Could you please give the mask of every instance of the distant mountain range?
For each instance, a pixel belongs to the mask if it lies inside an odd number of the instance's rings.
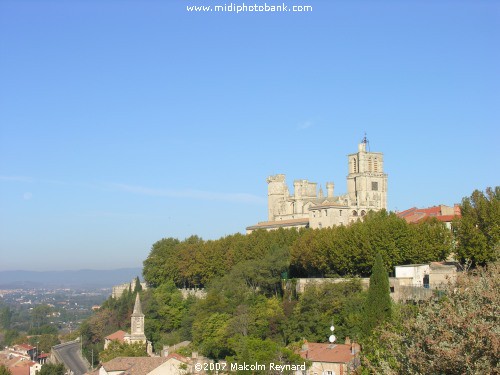
[[[137,276],[142,279],[142,268],[121,268],[123,269],[105,270],[88,270],[64,271],[27,271],[23,270],[13,271],[0,271],[0,289],[33,288],[56,287],[87,288],[111,287],[114,285],[122,284],[130,281]]]

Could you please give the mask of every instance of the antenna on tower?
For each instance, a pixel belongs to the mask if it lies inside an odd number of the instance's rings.
[[[364,136],[362,140],[362,143],[365,144],[365,149],[367,149],[369,153],[370,151],[370,145],[368,140],[367,137],[366,131],[364,132]]]

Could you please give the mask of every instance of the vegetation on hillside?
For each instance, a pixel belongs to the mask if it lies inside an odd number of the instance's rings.
[[[335,321],[337,342],[343,342],[346,337],[361,343],[365,357],[363,371],[367,373],[473,373],[488,369],[493,374],[498,368],[498,276],[498,268],[494,262],[498,257],[499,196],[497,188],[487,190],[486,194],[475,192],[463,201],[463,220],[455,220],[453,234],[440,222],[434,219],[415,224],[408,224],[394,214],[385,212],[369,213],[363,221],[346,226],[316,230],[294,230],[258,231],[246,236],[237,234],[214,241],[205,241],[195,235],[183,241],[171,238],[162,239],[154,244],[148,257],[144,262],[144,276],[150,289],[127,291],[118,299],[109,299],[100,310],[81,327],[85,347],[95,346],[94,354],[102,350],[103,337],[119,329],[128,330],[135,294],[140,292],[143,310],[146,315],[146,335],[158,352],[165,345],[187,340],[192,341],[191,348],[211,358],[235,361],[252,360],[293,362],[297,360],[294,350],[301,340],[327,342],[330,324]],[[465,274],[447,294],[424,303],[401,305],[390,302],[387,280],[388,271],[398,264],[422,263],[445,259],[453,252],[469,265],[487,265],[485,269],[475,268],[475,274]],[[296,294],[294,277],[345,277],[345,282],[310,285],[300,294]],[[207,294],[205,299],[182,298],[179,287],[204,287]],[[372,275],[370,291],[363,291],[359,278]]]

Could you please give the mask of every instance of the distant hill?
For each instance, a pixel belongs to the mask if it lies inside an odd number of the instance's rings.
[[[13,271],[0,271],[0,289],[30,288],[57,287],[86,288],[105,287],[109,287],[127,282],[138,276],[142,279],[142,268],[121,268],[123,269],[105,270],[95,270],[57,271],[27,271],[23,270]]]

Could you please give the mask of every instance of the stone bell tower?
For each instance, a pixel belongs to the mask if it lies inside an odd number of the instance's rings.
[[[371,152],[369,149],[369,144],[366,135],[358,146],[358,153],[348,154],[348,163],[349,173],[347,177],[347,186],[351,209],[350,216],[363,216],[370,210],[377,211],[383,209],[387,209],[387,174],[384,173],[384,166],[383,153],[377,152]]]
[[[132,343],[137,342],[146,343],[146,337],[144,331],[144,320],[145,316],[142,312],[141,301],[140,303],[139,293],[137,293],[133,312],[131,316],[131,327],[130,342]]]

